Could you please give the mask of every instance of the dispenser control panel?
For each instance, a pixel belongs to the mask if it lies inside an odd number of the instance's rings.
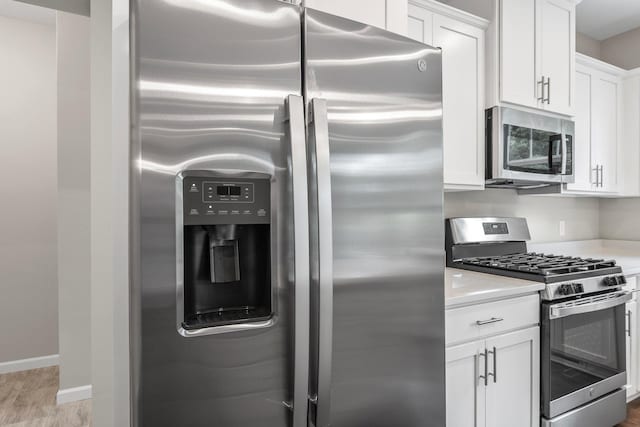
[[[211,202],[216,203],[254,203],[254,184],[250,182],[215,182],[205,181],[202,185],[202,192],[203,202],[207,203]]]
[[[251,177],[233,178],[206,172],[194,172],[193,176],[188,174],[182,178],[183,220],[184,225],[246,224],[263,224],[271,222],[270,201],[270,179],[266,174],[264,178],[255,178],[255,174],[250,173]]]

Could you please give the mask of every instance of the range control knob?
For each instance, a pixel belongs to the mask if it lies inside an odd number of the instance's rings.
[[[614,276],[608,276],[603,279],[603,285],[606,286],[610,287],[614,286],[618,286],[618,281],[616,277]]]
[[[573,288],[571,284],[563,284],[558,287],[557,292],[560,295],[571,295],[573,292]]]
[[[615,277],[619,285],[623,285],[627,284],[627,281],[625,276],[624,275],[620,275]]]

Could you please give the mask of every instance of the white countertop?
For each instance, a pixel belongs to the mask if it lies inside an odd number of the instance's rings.
[[[577,241],[546,243],[528,243],[528,250],[531,251],[563,255],[610,259],[614,259],[622,268],[625,275],[640,275],[640,242],[636,241],[604,240],[588,240],[584,241]]]
[[[545,287],[544,283],[535,282],[496,275],[475,272],[471,271],[452,268],[446,268],[445,273],[445,307],[479,303],[491,300],[509,297],[515,297],[538,292]]]

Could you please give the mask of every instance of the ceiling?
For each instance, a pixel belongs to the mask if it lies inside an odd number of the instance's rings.
[[[27,4],[12,0],[0,0],[0,15],[34,22],[51,25],[55,25],[56,14],[55,10]]]
[[[597,40],[603,40],[636,28],[640,28],[640,0],[582,0],[577,7],[577,17],[576,19],[577,31]]]

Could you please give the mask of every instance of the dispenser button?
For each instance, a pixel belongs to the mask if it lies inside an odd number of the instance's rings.
[[[192,215],[199,215],[199,211],[196,209],[191,209],[189,214]]]
[[[243,213],[243,215],[251,215],[252,213],[252,211],[250,210],[244,210]]]
[[[261,209],[257,211],[257,215],[261,217],[267,216],[266,215],[266,211],[265,209]]]
[[[195,183],[193,184],[192,184],[189,191],[192,192],[199,192],[199,188],[197,187]]]
[[[219,210],[218,213],[220,215],[227,215],[228,213],[228,211],[226,210]]]
[[[240,211],[238,210],[232,210],[231,213],[231,215],[239,215],[240,213]]]

